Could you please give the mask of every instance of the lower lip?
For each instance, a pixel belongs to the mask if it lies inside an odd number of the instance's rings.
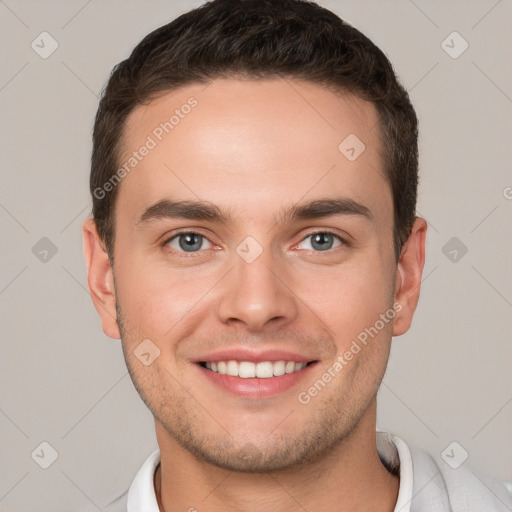
[[[316,366],[319,362],[313,362],[302,369],[298,371],[280,376],[276,376],[269,378],[243,378],[220,374],[205,368],[198,364],[195,364],[203,374],[207,378],[213,383],[234,395],[250,398],[269,398],[280,394],[294,386],[311,373],[312,368]]]

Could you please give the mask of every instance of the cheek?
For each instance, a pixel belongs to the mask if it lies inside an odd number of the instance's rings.
[[[338,344],[346,345],[366,328],[375,324],[381,314],[385,313],[392,304],[392,291],[393,281],[391,275],[379,266],[377,258],[371,262],[342,266],[335,270],[331,268],[316,274],[312,278],[308,277],[307,282],[303,281],[298,296],[304,298],[304,302],[315,311],[318,317],[335,335]]]
[[[118,282],[123,284],[117,290],[121,305],[125,323],[130,330],[129,337],[148,338],[162,345],[177,334],[183,335],[184,328],[193,324],[208,301],[207,292],[213,288],[218,278],[216,272],[210,272],[201,274],[189,268],[171,269],[161,264],[151,264],[126,258],[116,272]]]

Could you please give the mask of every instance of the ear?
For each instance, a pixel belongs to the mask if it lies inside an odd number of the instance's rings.
[[[82,228],[84,256],[86,261],[87,269],[87,276],[89,291],[95,307],[100,316],[104,333],[111,338],[116,339],[120,339],[120,332],[117,322],[116,301],[112,267],[109,260],[104,244],[97,230],[96,224],[92,218],[88,218],[84,223]]]
[[[427,228],[427,224],[425,220],[416,216],[410,236],[404,245],[399,259],[397,264],[395,284],[395,309],[396,313],[394,321],[393,336],[398,336],[407,332],[410,327],[415,310],[419,299],[421,280],[425,259],[425,244]]]

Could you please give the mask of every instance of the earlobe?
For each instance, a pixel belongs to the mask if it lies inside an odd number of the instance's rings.
[[[84,222],[82,231],[84,256],[86,261],[88,286],[93,303],[100,317],[104,333],[111,338],[116,339],[120,338],[119,328],[117,323],[116,300],[115,289],[113,277],[113,270],[102,240],[97,230],[96,224],[92,218],[89,218]]]
[[[395,302],[399,303],[401,307],[395,318],[393,329],[393,336],[398,336],[405,333],[410,327],[415,310],[419,299],[421,280],[425,259],[425,245],[427,226],[426,221],[420,217],[416,217],[409,237],[402,250],[397,266],[395,278]]]

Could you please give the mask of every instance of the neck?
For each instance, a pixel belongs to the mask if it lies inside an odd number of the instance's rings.
[[[307,465],[279,472],[263,474],[252,473],[238,473],[219,468],[198,459],[178,445],[157,421],[157,436],[161,454],[161,462],[155,474],[155,490],[160,512],[168,512],[172,510],[198,510],[207,509],[212,512],[228,512],[242,510],[249,512],[260,511],[263,504],[277,512],[292,512],[299,508],[305,510],[321,510],[325,512],[392,512],[395,507],[399,486],[399,478],[388,471],[380,460],[376,446],[375,416],[376,410],[375,404],[353,431],[320,459]]]

